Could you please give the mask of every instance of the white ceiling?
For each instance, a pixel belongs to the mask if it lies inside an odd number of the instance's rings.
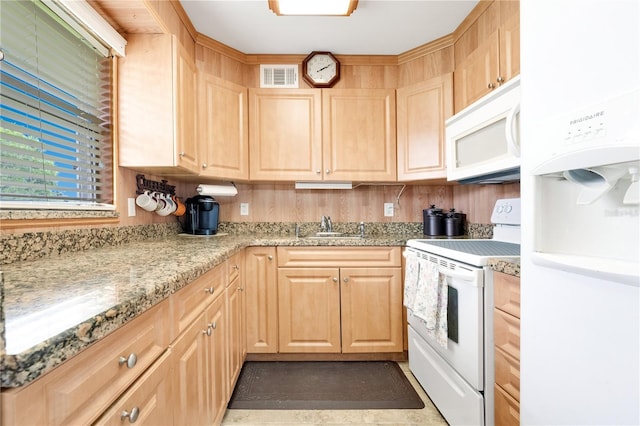
[[[316,50],[328,51],[343,55],[398,55],[453,32],[478,2],[473,0],[359,0],[357,8],[350,17],[277,16],[268,8],[268,0],[179,0],[198,32],[246,54],[303,54]]]

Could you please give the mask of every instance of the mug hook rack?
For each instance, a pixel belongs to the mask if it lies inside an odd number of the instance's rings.
[[[136,194],[143,194],[146,190],[155,192],[159,192],[171,195],[175,195],[175,185],[169,185],[167,180],[163,180],[160,182],[146,179],[143,174],[136,175],[137,187]]]

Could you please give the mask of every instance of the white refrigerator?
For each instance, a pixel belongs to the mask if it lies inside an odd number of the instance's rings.
[[[521,192],[522,214],[521,275],[521,385],[520,416],[522,425],[640,425],[640,296],[638,174],[640,155],[640,91],[640,0],[521,0]]]

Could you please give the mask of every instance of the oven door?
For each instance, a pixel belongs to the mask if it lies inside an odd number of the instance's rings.
[[[447,318],[448,326],[448,341],[447,348],[440,346],[433,335],[427,331],[425,323],[408,309],[408,321],[410,325],[429,345],[436,352],[450,365],[475,389],[479,391],[484,390],[484,345],[483,341],[484,331],[484,304],[483,297],[484,273],[483,269],[441,257],[411,250],[427,260],[438,264],[439,272],[445,276],[448,289]]]

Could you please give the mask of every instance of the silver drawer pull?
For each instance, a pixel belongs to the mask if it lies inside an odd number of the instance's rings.
[[[202,331],[202,333],[208,336],[211,336],[212,330],[210,326],[208,326],[206,330]]]
[[[121,416],[121,420],[127,418],[129,419],[129,423],[134,423],[138,419],[139,413],[140,411],[138,407],[133,407],[130,412],[126,411],[127,410],[122,411]]]
[[[208,287],[210,288],[205,288],[204,291],[211,294],[214,294],[214,287]]]
[[[119,365],[121,365],[126,364],[129,369],[133,368],[136,365],[137,361],[137,356],[135,353],[131,353],[128,357],[120,356],[118,360]]]

